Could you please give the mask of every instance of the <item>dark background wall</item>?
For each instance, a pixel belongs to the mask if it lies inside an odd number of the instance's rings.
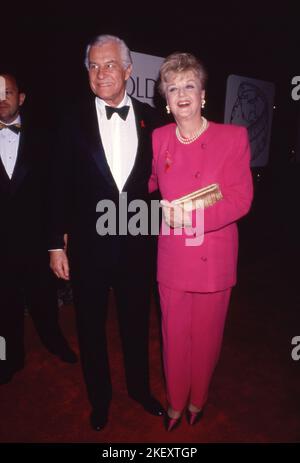
[[[292,77],[300,74],[299,43],[298,32],[299,28],[296,10],[284,2],[277,12],[274,6],[240,2],[239,7],[221,6],[217,3],[211,4],[209,12],[207,5],[199,2],[128,4],[112,3],[110,7],[100,2],[93,4],[86,2],[76,6],[65,2],[40,4],[38,11],[27,3],[22,7],[12,3],[1,12],[0,27],[0,71],[9,68],[17,71],[25,83],[27,91],[27,111],[38,116],[37,123],[50,124],[62,110],[66,109],[71,101],[85,96],[89,90],[83,63],[84,49],[90,38],[101,33],[109,33],[117,35],[124,39],[132,50],[164,57],[174,51],[190,51],[202,59],[208,68],[209,76],[207,92],[207,117],[217,121],[223,121],[226,84],[228,74],[237,74],[274,82],[276,87],[270,161],[276,164],[291,162],[297,139],[297,120],[299,116],[300,103],[291,99]]]

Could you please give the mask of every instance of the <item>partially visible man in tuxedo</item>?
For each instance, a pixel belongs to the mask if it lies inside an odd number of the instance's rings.
[[[150,106],[130,97],[126,92],[126,83],[131,74],[132,62],[129,50],[124,42],[116,36],[97,36],[87,47],[85,64],[88,70],[89,82],[93,95],[82,107],[72,110],[62,129],[54,170],[52,193],[53,203],[52,207],[51,267],[58,277],[68,279],[71,274],[77,321],[77,326],[83,373],[92,410],[90,420],[92,428],[99,431],[106,425],[112,393],[105,328],[108,294],[111,286],[114,290],[117,308],[124,359],[127,389],[130,397],[141,404],[146,411],[154,415],[163,416],[163,408],[151,394],[149,386],[148,337],[153,243],[151,236],[112,234],[101,236],[96,232],[96,223],[100,214],[95,211],[100,200],[109,200],[116,206],[116,217],[119,216],[119,195],[126,193],[128,202],[139,199],[149,202],[147,183],[151,173],[152,155],[150,135],[156,121],[155,110]],[[68,234],[68,256],[64,250],[64,234]]]
[[[39,131],[30,126],[20,114],[20,109],[25,99],[25,93],[19,89],[15,76],[8,74],[1,74],[0,121],[0,212],[1,216],[0,239],[0,336],[4,337],[6,345],[6,360],[0,360],[0,384],[8,383],[16,372],[23,368],[25,355],[24,348],[24,307],[28,308],[41,339],[46,348],[63,361],[74,364],[77,360],[76,355],[70,348],[60,329],[58,322],[58,307],[54,276],[49,268],[49,257],[47,252],[45,222],[46,214],[46,179],[48,172],[47,140],[41,139]]]

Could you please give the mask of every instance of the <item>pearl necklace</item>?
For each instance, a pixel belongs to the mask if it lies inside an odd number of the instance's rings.
[[[202,116],[201,115],[202,123],[202,124],[199,130],[190,138],[186,138],[181,136],[177,125],[176,130],[176,136],[179,141],[184,144],[189,144],[193,142],[198,138],[199,138],[202,133],[206,130],[208,126],[208,122],[206,118]]]

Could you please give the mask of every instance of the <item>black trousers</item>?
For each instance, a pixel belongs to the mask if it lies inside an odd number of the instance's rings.
[[[58,323],[58,311],[56,285],[55,280],[49,267],[47,251],[46,253],[38,256],[31,256],[31,258],[17,258],[17,256],[10,256],[1,262],[0,283],[0,336],[4,336],[6,343],[6,360],[0,362],[0,373],[6,371],[13,372],[23,367],[25,358],[24,343],[24,309],[27,307],[32,318],[38,333],[44,345],[50,350],[57,350],[65,341]]]
[[[106,324],[108,305],[108,295],[111,286],[113,288],[115,296],[124,361],[126,381],[128,393],[131,397],[137,400],[142,400],[149,395],[149,360],[148,356],[149,334],[149,322],[151,283],[149,273],[136,269],[97,269],[91,270],[83,269],[79,272],[73,272],[72,277],[73,293],[77,319],[77,327],[82,367],[89,399],[93,408],[102,409],[108,408],[112,395],[112,389],[107,344]]]

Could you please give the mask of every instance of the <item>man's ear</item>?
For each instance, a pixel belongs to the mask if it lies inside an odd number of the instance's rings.
[[[25,100],[26,96],[26,94],[22,92],[20,93],[19,94],[19,106],[22,106]]]
[[[130,76],[132,72],[132,66],[131,64],[126,68],[125,73],[125,81],[127,81]]]

